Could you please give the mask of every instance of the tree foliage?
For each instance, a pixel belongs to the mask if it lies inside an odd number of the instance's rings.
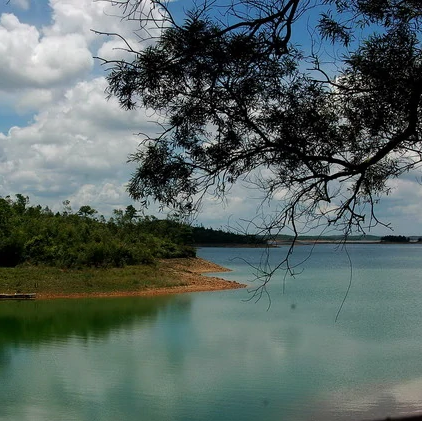
[[[156,258],[186,257],[195,255],[194,249],[187,244],[192,241],[191,227],[171,219],[161,220],[151,217],[135,217],[137,210],[132,206],[128,206],[125,211],[115,209],[113,217],[107,220],[103,217],[94,217],[98,212],[88,205],[83,205],[76,214],[72,213],[69,201],[64,202],[64,210],[55,214],[47,207],[31,206],[28,198],[18,193],[15,200],[8,196],[4,198],[0,197],[0,266],[15,266],[22,263],[39,264],[62,267],[119,267],[124,265],[153,263]]]
[[[172,15],[171,5],[157,0],[129,0],[117,2],[126,18],[139,20],[142,49],[127,45],[133,57],[126,61],[104,61],[108,66],[109,96],[116,96],[125,110],[140,106],[156,111],[162,130],[157,137],[145,136],[139,148],[129,159],[138,165],[129,185],[130,195],[146,204],[151,200],[184,211],[195,210],[206,192],[223,198],[233,184],[240,181],[260,190],[264,200],[277,200],[278,212],[266,220],[265,228],[278,231],[288,226],[298,235],[298,221],[313,226],[320,224],[336,225],[347,234],[353,229],[366,230],[379,222],[374,213],[374,205],[380,196],[389,192],[388,181],[418,166],[421,161],[421,120],[422,70],[421,34],[422,3],[415,0],[248,0],[242,2],[197,2],[181,22]],[[300,32],[310,34],[298,44]]]

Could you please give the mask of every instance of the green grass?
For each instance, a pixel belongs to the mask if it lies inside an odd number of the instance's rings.
[[[111,292],[116,291],[140,291],[149,288],[158,288],[185,285],[178,277],[162,269],[157,265],[140,265],[121,268],[98,269],[92,268],[78,269],[61,269],[53,267],[37,266],[23,266],[12,268],[0,267],[0,293],[38,293],[59,294]]]

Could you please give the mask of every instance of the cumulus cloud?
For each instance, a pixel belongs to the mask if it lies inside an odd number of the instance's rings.
[[[98,48],[98,56],[102,57],[111,53],[114,57],[118,56],[121,58],[126,55],[121,48],[127,48],[127,45],[118,37],[101,36],[97,33],[119,34],[122,37],[131,45],[134,50],[142,49],[142,44],[139,38],[133,35],[136,33],[142,37],[142,32],[139,24],[136,20],[124,18],[124,9],[117,4],[106,0],[50,0],[50,5],[52,9],[52,15],[53,23],[50,27],[44,28],[44,33],[48,36],[71,34],[81,34],[87,42]],[[143,2],[144,12],[151,6],[147,2]],[[149,34],[158,30],[155,26],[149,30]],[[155,12],[158,18],[158,10],[154,7]],[[119,49],[122,54],[119,56]]]
[[[46,11],[51,10],[49,23],[42,26],[25,23],[18,14],[4,13],[0,15],[0,54],[2,58],[2,65],[0,69],[0,106],[4,104],[20,113],[36,112],[52,101],[58,100],[64,91],[79,81],[92,78],[92,74],[100,68],[95,65],[94,55],[108,60],[123,59],[131,59],[131,55],[127,52],[127,45],[121,38],[96,34],[93,30],[110,33],[120,33],[135,50],[142,50],[144,44],[133,34],[139,30],[139,22],[121,19],[122,9],[105,0],[51,0],[45,6]],[[31,3],[23,1],[13,3],[22,7]],[[16,12],[16,8],[11,7],[7,10]]]
[[[93,66],[93,59],[84,38],[78,34],[68,34],[64,36],[43,36],[37,28],[20,22],[14,14],[2,14],[0,18],[0,54],[2,58],[2,65],[0,69],[0,90],[21,89],[27,87],[34,88],[50,87],[58,84],[65,83],[87,74]]]
[[[20,113],[25,113],[31,111],[36,111],[41,109],[45,106],[51,103],[54,99],[54,95],[53,90],[49,89],[29,89],[24,91],[16,100],[16,110]]]
[[[3,149],[0,153],[4,162],[0,167],[0,176],[3,182],[0,188],[0,196],[14,192],[23,192],[36,197],[46,197],[55,196],[61,199],[74,197],[77,202],[94,203],[123,203],[129,201],[124,186],[130,175],[130,168],[126,162],[128,154],[135,150],[140,139],[132,134],[136,131],[150,131],[154,128],[148,121],[146,113],[140,110],[129,112],[122,110],[115,99],[107,101],[104,92],[106,85],[105,79],[101,77],[88,81],[81,82],[66,91],[62,100],[49,106],[35,116],[31,124],[21,127],[12,127],[6,135],[1,135],[0,139]]]
[[[122,9],[112,6],[110,1],[76,0],[50,0],[48,5],[51,15],[43,26],[24,22],[24,16],[17,12],[18,8],[27,9],[32,4],[24,0],[15,0],[10,3],[9,13],[0,14],[0,53],[2,60],[0,71],[0,120],[1,110],[12,109],[25,116],[25,121],[11,128],[4,119],[3,126],[8,128],[0,134],[0,196],[18,193],[28,194],[34,201],[54,207],[60,204],[62,200],[70,199],[75,206],[89,204],[106,213],[114,207],[123,207],[130,201],[125,188],[133,168],[127,162],[127,156],[136,150],[140,139],[133,133],[153,131],[155,127],[149,122],[155,118],[140,110],[129,112],[123,111],[114,97],[107,101],[105,91],[107,84],[105,78],[96,76],[93,56],[99,55],[107,59],[130,58],[122,48],[126,46],[121,39],[96,34],[91,30],[120,33],[138,50],[143,46],[133,34],[140,27],[136,21],[123,21],[118,17]]]
[[[130,61],[133,57],[133,53],[131,50],[141,51],[143,47],[142,45],[139,45],[137,41],[131,38],[126,38],[124,42],[121,38],[117,37],[109,41],[104,42],[98,50],[97,57],[106,60],[125,60]]]
[[[91,30],[120,33],[123,36],[130,36],[134,30],[139,29],[139,25],[135,22],[131,21],[126,21],[122,25],[121,16],[121,8],[112,5],[108,0],[101,1],[89,0],[50,0],[50,6],[52,10],[52,18],[53,24],[49,27],[43,30],[48,35],[54,35],[72,34],[77,33],[83,35],[90,42],[96,39],[96,35]]]
[[[108,182],[96,184],[85,184],[71,195],[68,197],[74,210],[78,209],[82,206],[88,204],[94,204],[95,209],[100,209],[100,213],[111,215],[113,209],[124,209],[128,203],[128,199],[125,187],[125,184],[119,184]]]

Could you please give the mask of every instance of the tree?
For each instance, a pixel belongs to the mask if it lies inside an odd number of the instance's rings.
[[[77,213],[77,215],[85,217],[85,218],[92,217],[99,212],[91,207],[92,206],[87,205],[82,205]]]
[[[131,223],[137,216],[138,211],[135,209],[133,205],[128,205],[125,210],[125,215],[129,220]]]
[[[379,223],[373,208],[380,196],[389,192],[388,181],[421,164],[421,116],[422,70],[421,35],[422,5],[418,0],[247,0],[243,2],[206,1],[193,7],[181,23],[172,14],[172,4],[154,0],[128,0],[118,2],[126,19],[137,19],[140,24],[139,36],[147,45],[138,51],[127,43],[134,60],[103,62],[108,65],[108,95],[117,97],[123,108],[145,107],[156,111],[162,130],[157,137],[144,136],[139,149],[128,158],[138,166],[129,184],[129,195],[147,205],[151,199],[182,211],[195,210],[206,192],[223,198],[234,183],[241,181],[262,192],[264,201],[277,199],[279,205],[277,215],[267,219],[263,229],[274,233],[289,226],[297,237],[299,221],[310,227],[322,224],[343,229],[346,236],[353,230],[364,231]],[[310,22],[307,31],[310,37],[298,46],[298,31],[304,31],[304,22]]]

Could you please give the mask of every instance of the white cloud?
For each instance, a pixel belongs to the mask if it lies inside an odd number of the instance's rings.
[[[124,184],[115,184],[108,182],[95,184],[86,184],[82,186],[73,194],[68,197],[70,201],[73,209],[75,211],[85,204],[94,205],[93,207],[100,210],[100,213],[111,215],[113,209],[122,209],[126,207],[128,203],[128,198]]]
[[[98,54],[107,59],[123,58],[122,39],[96,35],[92,30],[120,33],[138,48],[142,47],[138,39],[133,37],[133,31],[140,29],[136,21],[123,21],[115,16],[122,11],[107,1],[79,0],[49,0],[51,16],[43,22],[52,22],[43,26],[25,23],[18,14],[4,13],[0,15],[0,54],[3,59],[0,71],[1,109],[12,109],[23,115],[33,114],[29,121],[13,127],[0,134],[0,195],[20,193],[29,194],[31,201],[58,207],[63,199],[70,199],[74,205],[90,204],[102,212],[110,212],[113,207],[124,207],[130,202],[125,187],[132,169],[127,162],[127,156],[136,150],[139,140],[133,133],[156,131],[149,121],[154,119],[142,111],[123,111],[114,97],[107,101],[105,91],[107,83],[104,77],[96,77],[93,56]],[[24,8],[30,4],[22,0],[13,2],[15,6]]]
[[[0,55],[2,59],[0,70],[0,106],[5,106],[21,114],[41,110],[52,100],[58,100],[65,90],[74,85],[75,82],[92,78],[92,71],[98,69],[92,56],[99,56],[106,59],[131,59],[130,54],[124,50],[128,46],[118,37],[95,34],[92,30],[121,34],[136,50],[142,50],[143,45],[134,33],[139,30],[139,23],[132,20],[123,20],[118,16],[123,11],[106,0],[50,0],[49,5],[45,4],[45,11],[51,10],[50,19],[44,20],[52,23],[43,26],[24,23],[18,16],[11,13],[0,14]]]
[[[36,27],[22,23],[14,14],[2,14],[0,18],[0,55],[2,59],[2,66],[0,66],[0,89],[7,90],[29,88],[44,88],[69,82],[85,75],[92,69],[93,63],[92,55],[87,47],[86,41],[80,34],[68,34],[64,36],[42,36],[40,32]]]
[[[141,50],[143,46],[139,45],[137,41],[131,38],[126,38],[124,42],[121,38],[116,37],[109,41],[104,42],[98,50],[96,56],[102,59],[107,60],[126,60],[130,61],[133,57],[133,53],[129,50],[133,49],[137,51]]]
[[[16,100],[16,110],[21,113],[24,113],[30,111],[36,111],[51,103],[53,101],[54,97],[53,91],[50,89],[28,89],[23,92],[21,96]]]
[[[0,139],[3,149],[0,153],[4,162],[0,167],[0,176],[3,181],[0,190],[0,195],[22,192],[37,197],[56,196],[55,204],[66,198],[74,198],[78,203],[89,204],[99,207],[96,203],[123,204],[129,200],[124,186],[130,175],[130,166],[126,163],[128,154],[135,150],[140,139],[132,134],[136,131],[148,131],[153,129],[146,114],[142,111],[137,110],[130,112],[122,110],[115,99],[106,100],[104,92],[106,84],[105,78],[96,78],[91,81],[80,82],[66,91],[61,101],[52,103],[36,115],[32,124],[22,127],[12,127],[6,135],[1,135]]]
[[[139,44],[139,40],[134,38],[134,31],[140,31],[139,21],[134,20],[122,19],[123,9],[107,0],[50,0],[50,5],[52,9],[52,17],[53,23],[50,27],[44,28],[44,34],[49,35],[80,34],[90,43],[107,42],[111,39],[105,36],[100,37],[92,31],[108,33],[117,33],[126,39],[131,40],[134,48]],[[146,9],[150,7],[147,2],[142,2],[142,6]]]

